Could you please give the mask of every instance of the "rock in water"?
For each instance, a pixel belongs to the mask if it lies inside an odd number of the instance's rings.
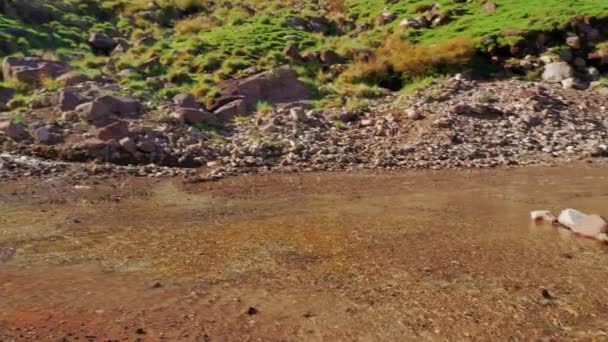
[[[597,215],[589,215],[573,209],[566,209],[560,213],[558,220],[561,224],[569,228],[574,232],[583,236],[590,237],[595,237],[608,231],[608,223],[601,217]]]
[[[552,222],[552,223],[557,221],[557,218],[549,211],[541,210],[543,211],[532,211],[531,214],[531,219],[535,221],[543,221]]]

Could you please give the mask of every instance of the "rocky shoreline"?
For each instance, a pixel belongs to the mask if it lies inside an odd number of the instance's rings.
[[[26,118],[37,118],[25,126],[6,124],[0,139],[4,153],[0,158],[0,179],[63,174],[84,178],[101,174],[105,177],[129,174],[154,177],[181,175],[192,181],[209,180],[246,173],[315,171],[324,170],[482,168],[508,165],[559,164],[577,160],[601,161],[608,156],[608,88],[604,86],[584,91],[566,89],[556,84],[510,79],[483,81],[458,75],[421,88],[412,95],[391,94],[375,100],[362,100],[357,108],[314,109],[306,102],[294,102],[277,106],[250,116],[231,115],[231,121],[215,123],[204,117],[198,121],[193,115],[207,113],[202,109],[183,107],[184,98],[154,107],[123,97],[112,99],[97,94],[94,100],[119,101],[138,110],[113,111],[112,116],[102,117],[103,124],[71,119],[72,112],[67,110],[59,120],[56,105],[32,110]],[[80,92],[101,92],[98,83],[88,82],[80,84]],[[197,128],[191,124],[206,122]]]

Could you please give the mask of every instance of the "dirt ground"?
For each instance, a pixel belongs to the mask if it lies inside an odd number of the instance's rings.
[[[569,207],[608,216],[608,175],[606,167],[583,164],[557,168],[544,167],[482,171],[315,173],[292,175],[242,176],[213,183],[183,184],[177,179],[163,180],[128,178],[75,187],[62,180],[0,182],[0,341],[160,341],[399,341],[536,340],[608,340],[608,257],[606,246],[594,240],[580,238],[554,226],[530,224],[528,211],[542,209],[558,211]]]

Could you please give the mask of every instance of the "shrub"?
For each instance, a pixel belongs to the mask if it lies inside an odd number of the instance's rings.
[[[355,112],[363,112],[368,110],[368,106],[366,103],[359,100],[352,99],[348,99],[346,103],[345,107],[348,111]]]
[[[345,1],[343,0],[328,0],[328,2],[327,6],[330,10],[331,12],[340,13],[344,13],[346,12],[346,8]]]
[[[219,23],[216,19],[212,17],[203,16],[199,16],[194,18],[182,20],[176,23],[174,28],[177,34],[182,35],[197,33],[203,30],[212,28],[217,26]]]
[[[416,45],[403,40],[397,36],[393,35],[388,39],[380,50],[380,55],[387,60],[394,69],[398,72],[406,73],[411,76],[420,76],[433,71],[447,71],[451,69],[458,69],[468,64],[473,56],[474,49],[469,38],[458,38],[446,41],[441,43],[429,45]]]
[[[437,44],[427,45],[414,44],[408,41],[403,40],[399,35],[393,34],[386,39],[382,45],[376,52],[375,56],[368,61],[362,62],[354,62],[341,76],[342,80],[352,83],[364,83],[380,85],[389,88],[393,85],[398,86],[397,78],[402,82],[404,78],[408,79],[422,76],[433,73],[449,72],[463,67],[469,64],[474,54],[474,49],[469,39],[465,38],[458,38]]]

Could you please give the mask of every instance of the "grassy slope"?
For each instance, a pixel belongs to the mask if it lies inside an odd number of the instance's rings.
[[[565,22],[574,15],[582,15],[602,17],[608,16],[608,3],[602,0],[494,0],[498,6],[495,13],[487,14],[480,13],[482,1],[460,4],[456,4],[449,0],[438,0],[424,1],[412,0],[400,1],[396,4],[386,4],[380,1],[366,0],[347,0],[350,14],[358,16],[358,22],[370,22],[379,13],[385,9],[398,15],[400,19],[414,16],[414,8],[422,4],[429,4],[440,3],[444,10],[460,8],[465,9],[467,13],[454,18],[448,25],[419,30],[412,39],[422,43],[432,43],[447,40],[452,38],[466,36],[475,40],[486,35],[496,35],[506,28],[514,28],[526,31],[543,30],[549,30],[557,27]],[[399,25],[399,19],[383,28],[367,33],[367,39],[379,38],[386,30],[393,29]]]
[[[154,21],[139,20],[131,23],[123,19],[114,23],[100,19],[99,12],[104,8],[120,8],[119,12],[127,14],[144,8],[148,2],[143,0],[51,0],[70,10],[61,10],[61,20],[56,20],[34,27],[6,17],[0,12],[0,40],[11,41],[15,54],[30,54],[33,49],[44,48],[86,70],[99,69],[111,73],[127,68],[137,69],[138,65],[150,57],[159,56],[161,65],[152,75],[165,75],[172,79],[173,86],[162,87],[162,95],[169,96],[179,91],[194,90],[202,96],[211,94],[213,83],[223,79],[239,76],[240,71],[250,66],[267,69],[287,62],[279,54],[288,43],[295,43],[304,51],[328,47],[342,51],[362,49],[378,45],[389,31],[396,29],[402,19],[413,16],[415,6],[439,2],[444,10],[459,8],[465,10],[465,14],[455,17],[448,25],[409,32],[410,39],[423,44],[445,41],[455,37],[465,36],[477,39],[486,35],[495,35],[507,27],[525,30],[547,30],[567,21],[572,15],[608,16],[608,3],[604,0],[494,0],[498,5],[497,13],[487,14],[478,13],[482,2],[478,0],[456,5],[452,0],[402,0],[392,5],[380,0],[345,0],[346,16],[356,19],[357,24],[372,23],[375,17],[385,9],[396,14],[398,19],[388,25],[370,30],[355,38],[347,35],[339,36],[307,32],[301,28],[289,28],[284,25],[287,16],[317,15],[319,9],[307,2],[287,0],[260,0],[218,1],[232,6],[221,6],[211,13],[204,11],[176,19],[169,25],[163,26]],[[133,48],[121,56],[112,57],[115,61],[114,66],[106,67],[107,57],[93,56],[85,41],[90,31],[109,30],[116,27],[125,32],[132,32],[131,38],[151,34],[159,40],[152,46]],[[216,24],[179,34],[172,29],[173,24],[198,17],[213,20]],[[122,80],[123,84],[140,91],[154,90],[154,86],[144,81],[146,75],[135,74]],[[159,0],[161,6],[187,7],[194,3],[206,5],[204,0]],[[15,27],[27,30],[25,37],[14,37],[1,30],[6,27]],[[253,15],[246,13],[238,4],[246,4],[257,11]],[[328,17],[338,19],[345,14],[325,13]],[[315,71],[306,76],[314,77]]]

